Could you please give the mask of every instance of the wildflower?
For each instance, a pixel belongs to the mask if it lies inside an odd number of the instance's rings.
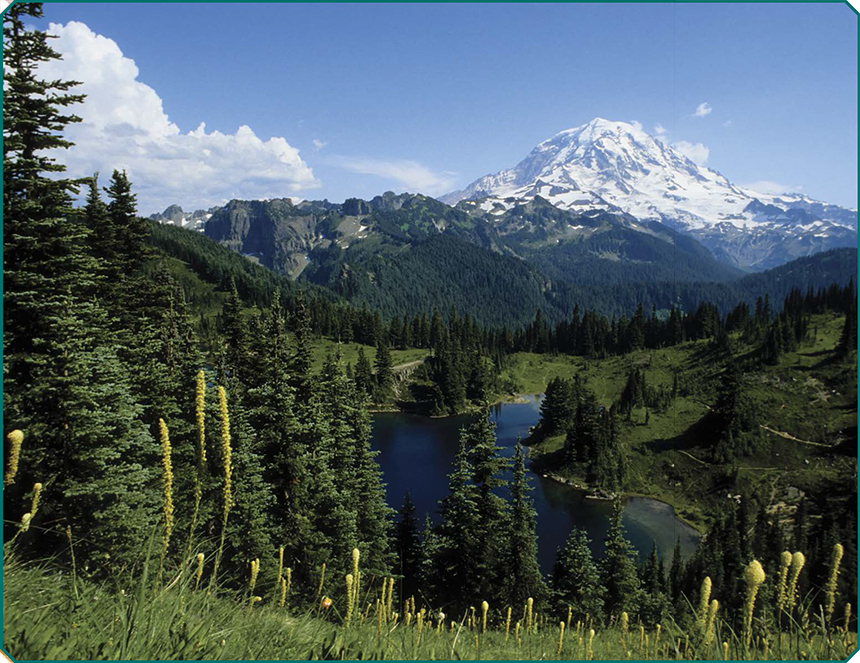
[[[709,645],[713,637],[714,626],[716,614],[719,608],[719,602],[715,599],[711,601],[711,603],[708,612],[705,627],[705,646]]]
[[[287,589],[287,581],[283,577],[279,579],[280,591],[280,596],[279,607],[283,608],[285,604]]]
[[[351,573],[346,575],[345,578],[347,593],[347,610],[345,618],[345,624],[349,626],[353,611],[354,603],[353,587],[354,577]]]
[[[223,518],[224,522],[226,522],[229,511],[232,506],[232,456],[230,426],[229,414],[227,403],[226,390],[219,385],[218,389],[221,426],[223,469],[224,482],[223,487],[223,507],[224,511]]]
[[[852,606],[850,602],[846,603],[844,611],[844,627],[846,634],[848,631],[849,625],[851,617]]]
[[[291,587],[291,569],[289,566],[286,570],[286,578],[284,586],[285,587],[285,591],[288,593]]]
[[[30,512],[34,517],[38,509],[41,494],[43,486],[42,483],[37,483],[34,484],[33,494]]]
[[[801,552],[795,552],[792,557],[790,569],[788,586],[785,599],[785,605],[788,612],[792,611],[795,605],[797,592],[796,587],[798,578],[805,563],[805,555]]]
[[[279,549],[279,560],[278,571],[277,576],[279,582],[281,578],[283,571],[283,567],[284,549],[282,545]]]
[[[28,512],[22,516],[21,523],[21,530],[26,532],[29,528],[29,525],[32,518],[32,514]]]
[[[590,629],[588,638],[586,658],[589,660],[593,659],[593,641],[595,634],[594,629]]]
[[[629,619],[628,613],[625,611],[621,613],[620,619],[621,635],[621,640],[622,650],[626,650],[626,643],[627,635],[628,631]]]
[[[699,623],[702,630],[704,630],[712,586],[712,582],[709,576],[706,576],[702,582],[700,593],[700,598],[698,614],[699,616]]]
[[[506,623],[505,630],[505,642],[507,642],[509,637],[510,624],[511,620],[511,614],[512,610],[510,606],[507,609]]]
[[[723,653],[723,658],[724,660],[728,660],[728,654],[729,646],[728,642],[724,641],[722,645]]]
[[[321,569],[320,576],[317,593],[318,598],[321,595],[324,583],[326,564],[324,561],[321,565]]]
[[[201,464],[206,462],[205,431],[205,404],[206,382],[204,371],[200,369],[196,377],[196,402],[195,400],[196,419],[198,430],[198,460]]]
[[[533,606],[534,601],[532,597],[527,598],[527,611],[526,632],[528,633],[531,631]]]
[[[765,578],[765,574],[761,565],[757,560],[753,560],[747,567],[744,573],[744,577],[747,587],[746,597],[744,611],[744,629],[746,636],[746,645],[749,646],[752,634],[752,623],[755,600],[759,589]]]
[[[565,621],[560,621],[559,625],[560,629],[559,634],[559,638],[557,652],[557,657],[561,657],[563,646],[565,627]]]
[[[249,593],[253,594],[259,572],[260,562],[259,558],[250,562],[250,574]]]
[[[332,600],[328,597],[327,596],[323,598],[321,602],[321,606],[324,610],[328,610],[331,606],[332,604]]]
[[[10,445],[10,449],[7,470],[4,476],[4,488],[14,483],[18,468],[20,455],[21,446],[23,441],[24,435],[21,430],[16,429],[12,431],[7,435]]]
[[[786,602],[786,588],[788,575],[792,559],[792,554],[788,551],[782,551],[780,559],[780,568],[777,592],[776,604],[778,610],[782,610]]]
[[[252,610],[254,605],[258,602],[262,601],[262,598],[258,596],[251,596],[249,600],[248,611],[250,614]]]
[[[828,622],[830,621],[835,605],[835,598],[837,591],[837,583],[840,563],[844,553],[844,549],[841,543],[836,543],[833,548],[830,567],[830,574],[825,585],[826,606],[825,611]]]
[[[386,618],[390,619],[392,615],[392,601],[394,585],[394,578],[390,576],[388,583],[387,601],[386,608]]]
[[[486,632],[487,615],[489,607],[488,601],[484,600],[481,605],[482,609],[482,633]]]
[[[159,419],[159,425],[162,453],[163,475],[163,501],[164,531],[162,543],[162,563],[167,552],[174,525],[174,510],[172,494],[173,477],[171,455],[171,446],[168,428],[163,419]]]
[[[198,553],[196,557],[197,561],[196,584],[195,589],[198,587],[203,573],[204,561],[205,558],[203,553]]]

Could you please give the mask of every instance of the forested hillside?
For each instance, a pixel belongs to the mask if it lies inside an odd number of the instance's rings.
[[[76,82],[40,79],[38,63],[58,59],[45,32],[26,26],[42,16],[42,4],[14,3],[4,15],[4,611],[4,647],[21,659],[497,658],[720,659],[845,657],[856,645],[856,438],[857,332],[856,251],[833,252],[729,284],[652,282],[581,286],[549,277],[506,249],[499,229],[482,230],[471,215],[419,195],[307,205],[236,203],[214,221],[236,229],[259,206],[273,234],[330,257],[305,266],[271,253],[248,232],[229,249],[191,231],[160,225],[139,217],[134,183],[122,169],[80,181],[69,178],[50,150],[69,146],[62,132],[78,121]],[[412,502],[389,506],[371,438],[371,409],[399,409],[437,416],[467,413],[436,517],[419,522]],[[533,469],[614,501],[602,556],[594,556],[585,533],[573,528],[549,577],[538,567]],[[675,502],[680,515],[707,532],[702,545],[690,559],[650,557],[640,565],[622,521],[624,495],[642,492]],[[540,423],[508,459],[498,444],[488,405],[533,390],[545,392]],[[599,218],[606,249],[631,260],[664,259],[665,247],[647,240],[638,245]],[[341,248],[345,222],[356,235],[370,217],[380,234]],[[307,234],[295,236],[285,218],[304,218]],[[299,267],[309,278],[288,278]]]

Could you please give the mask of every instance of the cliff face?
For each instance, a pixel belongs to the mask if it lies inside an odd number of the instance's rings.
[[[205,230],[206,235],[231,249],[258,261],[265,266],[295,278],[307,265],[307,254],[316,248],[329,246],[334,239],[333,234],[326,232],[332,212],[324,207],[303,204],[295,205],[288,199],[276,199],[267,201],[232,201],[214,213],[207,223]]]

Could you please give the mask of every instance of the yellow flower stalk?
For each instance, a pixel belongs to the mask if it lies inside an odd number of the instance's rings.
[[[386,619],[391,619],[392,615],[392,601],[394,585],[394,578],[390,576],[388,583],[387,599],[386,608]]]
[[[289,592],[291,588],[291,567],[286,568],[286,578],[284,586],[287,593],[289,593]]]
[[[28,512],[22,516],[21,523],[21,531],[27,531],[29,528],[30,522],[32,518],[32,514]]]
[[[708,646],[713,638],[714,632],[714,627],[716,615],[719,608],[719,603],[716,599],[712,600],[708,611],[705,628],[705,638],[704,642],[705,646]]]
[[[656,630],[654,644],[654,657],[657,658],[657,653],[659,645],[659,641],[661,632],[661,624],[656,624]]]
[[[35,483],[34,486],[30,512],[31,518],[35,517],[37,512],[40,500],[40,496],[42,491],[42,483]]]
[[[507,609],[506,621],[505,630],[505,642],[507,643],[509,637],[509,633],[511,620],[511,614],[512,610],[510,606]]]
[[[321,596],[323,588],[325,576],[326,564],[324,561],[321,565],[321,569],[320,576],[317,593],[317,597]]]
[[[279,607],[282,608],[285,606],[286,597],[287,589],[287,582],[285,578],[281,577],[279,580],[280,590],[280,594]]]
[[[484,600],[481,605],[482,611],[482,634],[486,632],[487,616],[489,606],[488,601]]]
[[[196,388],[195,411],[198,433],[197,458],[197,466],[194,485],[194,506],[190,523],[188,541],[183,564],[186,558],[190,557],[192,542],[199,514],[199,509],[202,498],[202,485],[206,459],[205,436],[205,397],[206,385],[205,374],[201,368],[196,377]]]
[[[352,573],[354,580],[354,586],[355,600],[357,601],[359,594],[359,571],[360,551],[357,547],[352,549],[352,558],[353,566]],[[414,605],[412,611],[414,613]]]
[[[519,633],[520,633],[520,625],[521,625],[520,621],[517,621],[515,625],[515,640],[517,641],[518,647],[521,646],[521,641]]]
[[[752,635],[752,626],[753,614],[756,597],[760,587],[765,579],[765,573],[759,561],[753,560],[747,567],[744,573],[744,579],[747,587],[744,611],[744,622],[745,642],[747,647],[749,647]]]
[[[527,612],[526,621],[526,634],[531,632],[533,612],[533,605],[534,601],[532,597],[527,598],[527,607],[526,614]]]
[[[174,509],[172,493],[173,478],[171,452],[172,452],[168,428],[164,420],[160,418],[159,423],[163,471],[163,504],[164,530],[162,542],[161,567],[163,567],[165,557],[167,553],[174,525]]]
[[[278,571],[277,576],[279,582],[283,574],[283,569],[284,549],[282,545],[279,549],[279,560]]]
[[[345,625],[349,627],[354,607],[354,599],[353,588],[354,578],[353,574],[350,573],[345,576],[347,599],[347,609],[345,619]]]
[[[226,391],[223,386],[218,386],[219,409],[221,424],[221,446],[223,466],[223,480],[222,495],[223,499],[221,539],[213,570],[211,584],[217,580],[217,573],[225,541],[227,521],[232,505],[232,455],[229,414]]]
[[[805,563],[805,555],[801,552],[795,552],[792,557],[789,575],[789,579],[784,603],[787,611],[791,612],[794,608],[796,602],[797,592],[797,582],[800,574]]]
[[[4,490],[7,485],[13,484],[18,470],[21,446],[24,438],[24,434],[21,430],[15,429],[7,435],[10,447],[8,463],[4,477]]]
[[[846,634],[848,631],[849,625],[851,617],[852,610],[852,606],[850,602],[846,603],[844,611],[844,627]]]
[[[728,642],[724,641],[722,645],[723,655],[723,660],[728,660],[728,654],[729,646]]]
[[[621,639],[622,650],[626,651],[626,643],[628,631],[629,622],[629,618],[628,614],[625,610],[624,612],[622,612],[620,617]]]
[[[840,564],[844,553],[844,549],[841,543],[836,543],[833,548],[830,567],[830,574],[825,585],[825,591],[826,603],[825,612],[828,623],[830,622],[835,605],[835,599],[837,591],[837,583]]]
[[[250,573],[249,592],[252,596],[255,588],[260,566],[260,561],[258,557],[257,559],[250,561]]]
[[[565,621],[559,621],[559,637],[557,651],[557,658],[560,658],[562,653],[564,640],[565,625]]]
[[[572,606],[568,605],[568,613],[566,623],[566,627],[569,631],[571,621],[572,619]]]
[[[258,602],[262,601],[262,598],[258,596],[251,596],[249,600],[248,611],[249,615],[251,613],[254,605]]]
[[[201,580],[203,572],[204,564],[205,557],[203,553],[198,553],[196,557],[197,561],[197,565],[196,580],[195,589],[197,589]]]
[[[703,580],[701,585],[699,606],[698,613],[698,619],[701,629],[704,631],[706,621],[712,586],[712,582],[710,577],[706,576]]]
[[[639,651],[642,652],[643,648],[644,648],[645,638],[644,626],[640,623],[639,630]]]
[[[782,551],[780,559],[780,569],[778,579],[776,601],[777,610],[781,611],[785,607],[786,601],[786,592],[788,575],[792,559],[792,554],[788,551]]]
[[[586,660],[593,660],[593,641],[595,634],[594,629],[590,629],[587,644]]]
[[[201,464],[206,462],[205,429],[205,405],[206,383],[205,374],[202,369],[198,371],[196,378],[196,393],[195,408],[196,420],[198,431],[198,460]]]

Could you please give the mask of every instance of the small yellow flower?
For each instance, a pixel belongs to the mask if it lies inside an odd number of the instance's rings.
[[[14,483],[18,468],[20,455],[21,446],[24,438],[24,433],[17,429],[10,432],[7,436],[10,444],[10,448],[8,464],[4,478],[4,488]]]
[[[332,600],[328,597],[327,596],[322,599],[321,603],[321,607],[326,610],[330,608],[332,604]]]

